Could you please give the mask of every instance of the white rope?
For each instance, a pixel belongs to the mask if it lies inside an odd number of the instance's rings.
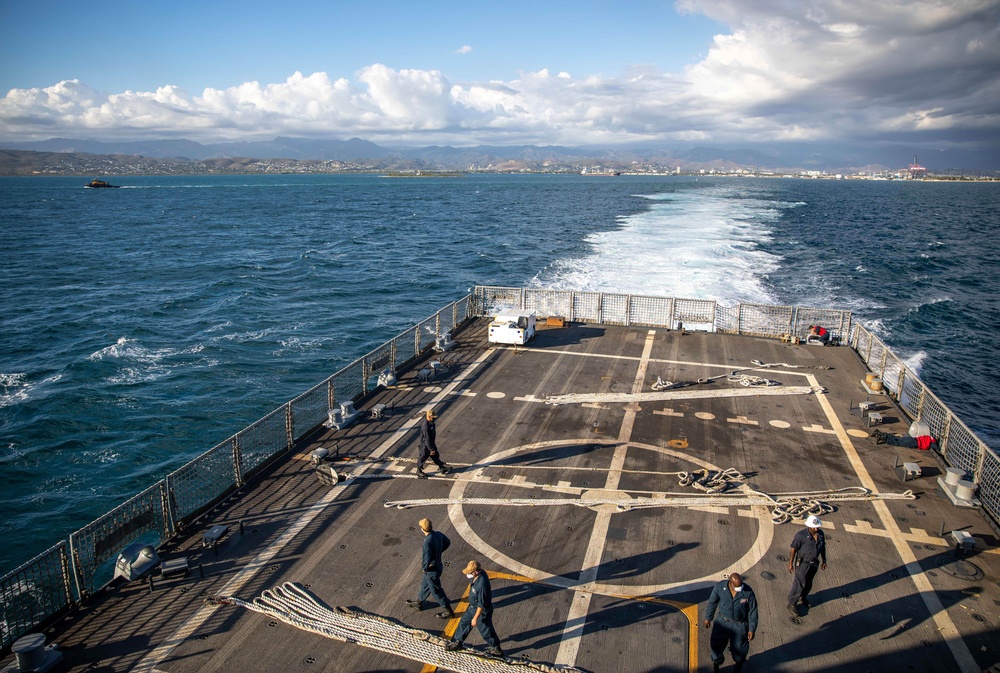
[[[769,386],[777,386],[781,384],[776,381],[767,379],[759,376],[746,374],[735,374],[728,377],[727,380],[731,383],[739,384],[745,387],[758,386],[768,387]]]
[[[822,388],[815,388],[807,386],[781,386],[774,388],[763,387],[751,389],[691,390],[676,390],[659,392],[570,394],[546,396],[545,403],[554,405],[587,403],[619,403],[646,402],[687,399],[726,398],[772,395],[801,395],[822,392]]]
[[[832,367],[821,365],[802,365],[786,363],[765,363],[759,360],[751,360],[751,364],[752,364],[759,368],[771,368],[775,367],[794,368],[807,368],[821,370],[830,370]]]
[[[726,476],[729,480],[746,481],[745,477],[735,468],[729,468],[717,474],[707,470],[698,470],[692,473],[685,471],[677,471],[667,472],[663,471],[623,469],[619,471],[624,474],[638,474],[658,476],[676,476],[682,479],[688,476],[709,473]],[[498,469],[537,470],[552,471],[554,467],[547,465],[534,465],[496,462],[466,463],[448,462],[449,468],[471,468],[478,471],[491,468]],[[388,457],[383,459],[354,461],[338,465],[380,464],[397,462],[404,463],[415,463],[416,459],[404,457]],[[351,473],[343,473],[346,477],[365,478],[411,478],[413,475],[389,474],[381,473],[358,475]],[[575,471],[593,473],[598,472],[605,473],[607,468],[595,467],[569,466],[559,466],[559,471]],[[479,480],[493,484],[492,479]],[[428,477],[433,477],[435,473],[429,473]],[[689,483],[682,483],[685,487]]]
[[[691,485],[703,491],[721,493],[733,486],[743,484],[747,481],[747,477],[733,467],[720,471],[714,471],[706,469],[697,470],[691,473],[685,472],[678,473],[680,486],[686,486]]]
[[[522,507],[568,505],[580,507],[591,507],[603,505],[614,505],[623,511],[642,508],[661,507],[692,507],[754,505],[771,505],[774,501],[766,496],[748,496],[744,495],[726,496],[720,495],[708,496],[676,494],[672,497],[646,497],[632,498],[623,492],[611,491],[612,495],[606,497],[576,498],[448,498],[394,501],[387,501],[384,506],[388,508],[408,509],[417,507],[458,504],[465,505],[500,505]]]
[[[296,583],[286,583],[278,587],[266,590],[251,602],[228,596],[217,596],[207,600],[212,603],[233,605],[262,614],[304,630],[343,642],[356,644],[418,662],[458,673],[522,673],[525,669],[549,673],[580,673],[580,669],[544,663],[493,658],[467,650],[451,652],[444,649],[447,639],[391,621],[378,615],[341,607],[332,610],[323,605],[311,594]]]
[[[593,507],[603,505],[613,505],[622,511],[660,507],[664,508],[687,507],[739,507],[766,506],[772,508],[772,521],[776,524],[785,523],[795,518],[803,518],[809,514],[826,514],[836,510],[829,502],[916,499],[911,490],[900,494],[875,494],[861,487],[852,487],[835,491],[819,492],[806,496],[793,494],[774,496],[744,487],[744,491],[737,494],[720,494],[704,496],[680,494],[666,494],[660,497],[631,497],[623,491],[610,491],[607,497],[567,498],[449,498],[389,501],[383,505],[387,508],[408,509],[428,506],[467,505],[530,507],[560,506]]]

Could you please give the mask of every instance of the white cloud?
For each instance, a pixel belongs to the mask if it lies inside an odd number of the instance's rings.
[[[529,143],[587,144],[663,140],[731,142],[754,140],[860,140],[888,137],[942,143],[980,139],[996,145],[1000,136],[1000,0],[882,0],[878,2],[761,0],[752,4],[736,0],[680,0],[680,10],[705,14],[730,27],[715,37],[704,58],[680,73],[663,72],[648,66],[636,66],[620,78],[592,77],[575,78],[567,72],[523,72],[511,81],[452,82],[442,72],[369,65],[350,78],[297,73],[276,84],[249,82],[226,89],[207,89],[195,96],[171,85],[149,92],[102,93],[74,79],[43,88],[11,90],[0,102],[0,138],[15,140],[63,136],[116,138],[173,136],[204,140],[238,139],[279,135],[360,136],[379,142],[424,144]]]
[[[455,51],[455,53],[460,54],[466,54],[472,52],[473,48],[469,45],[464,45]]]

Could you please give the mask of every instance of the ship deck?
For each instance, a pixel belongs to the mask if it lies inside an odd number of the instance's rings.
[[[386,404],[382,418],[368,415],[341,431],[322,431],[164,547],[163,559],[186,557],[192,569],[185,576],[109,586],[47,632],[66,658],[59,670],[185,673],[220,671],[433,671],[431,663],[324,637],[238,607],[206,604],[206,596],[231,595],[248,600],[284,582],[298,582],[328,606],[350,606],[429,633],[448,636],[458,623],[436,618],[437,606],[418,613],[403,602],[415,597],[421,580],[419,519],[427,517],[451,539],[442,582],[459,611],[467,583],[460,568],[477,558],[492,578],[496,629],[510,660],[570,664],[587,671],[686,672],[711,670],[708,631],[701,624],[710,587],[731,572],[741,572],[758,597],[761,617],[745,671],[979,671],[1000,661],[1000,557],[992,529],[976,510],[954,506],[936,485],[944,470],[930,453],[877,444],[856,405],[866,399],[877,403],[885,431],[905,434],[908,425],[890,399],[864,391],[865,366],[851,349],[792,345],[768,338],[583,324],[541,329],[528,347],[490,347],[484,320],[476,320],[455,335],[457,348],[434,357],[448,368],[429,382],[418,380],[419,366],[363,402],[362,411]],[[679,483],[677,472],[730,468],[750,476],[745,487],[770,495],[864,487],[883,495],[912,490],[917,498],[835,502],[836,510],[824,515],[830,567],[817,575],[809,607],[793,619],[786,610],[789,544],[802,520],[774,525],[769,506],[720,502],[623,510],[630,500],[705,493]],[[649,392],[652,380],[689,381],[753,367],[751,360],[782,365],[747,372],[780,382],[773,395],[725,397],[735,386],[723,378],[677,390],[674,399],[545,404],[546,395]],[[453,472],[420,480],[415,474],[419,419],[426,408],[438,412],[438,446]],[[331,463],[342,475],[359,475],[331,486],[318,480],[309,452],[322,447],[341,457]],[[957,558],[951,530],[964,530],[980,540],[978,548]],[[202,545],[202,534],[217,523],[229,530],[214,548]],[[922,476],[903,482],[895,463],[919,463]],[[472,499],[474,503],[415,503],[409,510],[385,505],[403,501]],[[798,386],[820,386],[823,393],[780,394]],[[484,647],[475,629],[466,644]],[[535,506],[517,506],[508,499],[539,501]],[[593,505],[548,503],[555,498]]]

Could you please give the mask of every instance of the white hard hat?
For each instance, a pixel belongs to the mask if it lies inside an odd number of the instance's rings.
[[[809,528],[819,528],[823,525],[821,521],[816,515],[811,515],[806,518],[805,522],[805,526]]]

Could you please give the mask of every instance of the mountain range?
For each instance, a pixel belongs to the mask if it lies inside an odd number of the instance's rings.
[[[272,140],[214,143],[205,144],[183,139],[134,140],[114,142],[82,139],[54,138],[42,141],[0,142],[0,149],[104,155],[125,155],[185,161],[241,158],[331,161],[405,162],[447,170],[465,170],[472,166],[486,168],[507,162],[552,163],[563,165],[602,165],[623,168],[639,163],[689,170],[703,168],[749,168],[763,170],[814,170],[832,172],[850,172],[866,170],[895,170],[907,167],[915,157],[932,172],[957,171],[1000,171],[1000,150],[940,150],[901,145],[871,147],[812,143],[788,143],[748,146],[737,149],[694,145],[666,147],[646,146],[606,147],[586,146],[578,147],[525,145],[460,147],[444,146],[408,147],[384,147],[360,138],[342,140],[277,137]]]

